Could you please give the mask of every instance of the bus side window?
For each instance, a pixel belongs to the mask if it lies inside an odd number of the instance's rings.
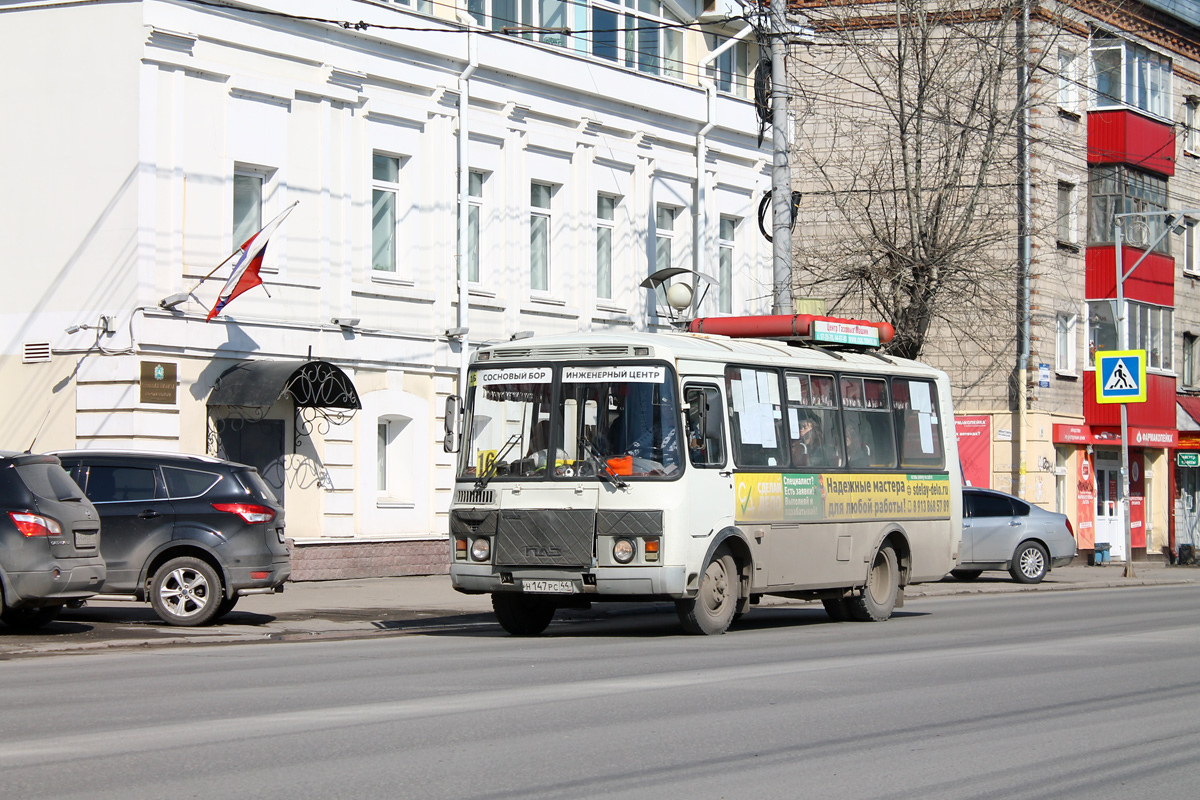
[[[720,393],[716,387],[688,385],[685,389],[684,395],[687,406],[687,441],[691,464],[696,467],[705,468],[716,468],[723,467],[725,463],[723,427],[723,411]]]

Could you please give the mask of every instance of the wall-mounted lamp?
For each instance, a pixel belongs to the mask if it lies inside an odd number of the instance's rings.
[[[351,328],[357,326],[360,322],[360,318],[356,317],[334,317],[331,319],[331,323],[342,328]]]
[[[642,288],[664,289],[663,295],[666,301],[668,318],[674,323],[683,322],[683,312],[694,304],[695,294],[692,282],[698,287],[703,286],[699,299],[695,301],[697,308],[704,299],[710,285],[715,285],[719,282],[710,276],[693,270],[677,267],[668,267],[653,273],[639,284]],[[671,278],[683,274],[694,276],[689,282],[668,283]]]
[[[465,327],[455,327],[445,330],[445,336],[449,339],[463,339],[469,333],[469,328]]]
[[[113,334],[115,331],[115,321],[113,317],[109,315],[101,315],[95,325],[90,325],[85,323],[69,325],[64,331],[68,334],[73,334],[81,330],[94,330],[101,334]]]

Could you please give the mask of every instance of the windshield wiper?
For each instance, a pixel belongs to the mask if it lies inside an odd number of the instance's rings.
[[[510,437],[509,439],[493,460],[488,470],[482,475],[478,477],[475,483],[475,490],[479,491],[485,488],[492,477],[496,475],[501,459],[518,443],[522,440],[523,434],[519,432]]]
[[[587,437],[581,437],[579,441],[589,456],[596,470],[597,477],[614,484],[619,488],[625,488],[629,484],[624,480],[608,466],[606,460],[602,458],[594,444]]]

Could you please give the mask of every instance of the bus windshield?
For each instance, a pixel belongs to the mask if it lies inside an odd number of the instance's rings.
[[[639,478],[668,478],[679,473],[682,466],[679,444],[679,409],[673,371],[665,365],[645,364],[612,366],[570,365],[559,367],[490,367],[473,369],[468,380],[470,413],[460,463],[460,476],[483,478],[605,478],[609,475]]]

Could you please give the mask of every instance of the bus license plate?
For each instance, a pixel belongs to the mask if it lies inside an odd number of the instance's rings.
[[[522,592],[529,593],[564,594],[573,594],[577,592],[574,583],[568,580],[526,580],[522,581]]]

